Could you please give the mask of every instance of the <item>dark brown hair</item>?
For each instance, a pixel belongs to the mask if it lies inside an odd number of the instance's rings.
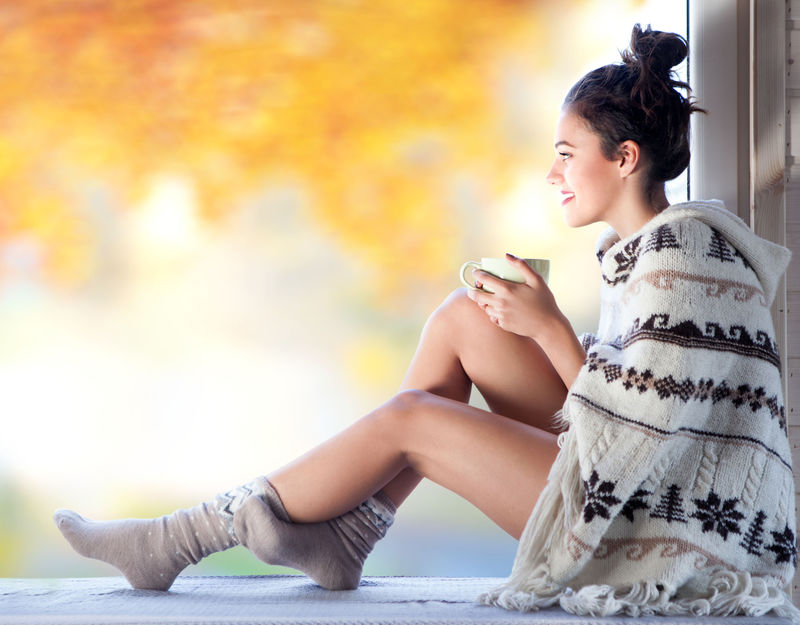
[[[628,139],[636,142],[647,158],[649,183],[647,191],[651,196],[663,182],[675,178],[688,166],[690,158],[689,137],[689,119],[692,112],[706,112],[694,103],[689,85],[677,79],[673,68],[688,57],[688,43],[678,34],[651,30],[649,25],[645,31],[637,23],[633,28],[629,49],[621,53],[622,63],[612,64],[593,70],[580,79],[569,91],[562,107],[584,119],[593,131],[600,136],[602,153],[610,160],[617,158],[620,144]],[[677,89],[685,89],[685,97]]]

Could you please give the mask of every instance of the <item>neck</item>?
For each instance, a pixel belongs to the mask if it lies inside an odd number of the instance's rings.
[[[627,205],[627,209],[620,211],[616,217],[615,223],[608,223],[621,238],[625,238],[641,229],[645,224],[657,214],[669,206],[669,205],[663,185],[661,185],[651,197],[638,196],[634,201]]]
[[[652,208],[656,213],[661,211],[669,206],[669,204],[666,195],[663,183],[653,195],[650,203]]]

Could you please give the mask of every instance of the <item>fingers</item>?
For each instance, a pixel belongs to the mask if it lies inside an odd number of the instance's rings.
[[[473,278],[477,288],[473,289],[468,289],[468,296],[474,301],[485,311],[489,314],[491,308],[497,308],[510,293],[513,288],[519,286],[517,283],[507,281],[482,270],[476,269],[473,272]]]
[[[506,253],[506,258],[509,263],[520,271],[526,278],[526,283],[531,284],[531,282],[538,283],[542,281],[542,277],[538,274],[523,260],[510,253]]]
[[[473,272],[473,279],[478,287],[488,286],[493,291],[496,293],[507,285],[506,281],[492,274],[476,268]]]
[[[479,287],[475,289],[467,289],[467,294],[469,298],[476,302],[477,305],[483,309],[490,304],[492,295],[489,293],[480,289],[481,283],[476,280],[476,284]]]
[[[468,297],[474,301],[492,320],[496,322],[495,318],[493,318],[494,309],[491,307],[494,302],[494,298],[493,294],[477,289],[469,289],[467,292]],[[480,285],[480,281],[476,279],[476,284]]]
[[[498,300],[497,295],[480,290],[472,289],[468,289],[467,294],[487,316],[491,323],[502,328],[502,315],[501,310],[503,307],[502,299]],[[476,284],[480,285],[480,280],[476,280]]]

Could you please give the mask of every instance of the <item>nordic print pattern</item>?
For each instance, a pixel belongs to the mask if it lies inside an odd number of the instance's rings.
[[[622,250],[616,253],[613,258],[614,264],[613,276],[602,275],[606,284],[615,285],[621,282],[626,282],[641,256],[649,252],[659,252],[671,249],[680,249],[681,245],[671,224],[662,224],[647,235],[643,235],[632,240],[624,246]],[[722,263],[732,263],[739,262],[754,275],[755,273],[751,265],[741,253],[725,239],[724,235],[714,227],[705,226],[709,231],[710,235],[707,242],[706,258],[716,260]],[[597,254],[598,260],[603,263],[606,251],[598,250]],[[642,238],[646,236],[646,242],[642,245]]]
[[[665,313],[655,313],[642,322],[637,318],[625,335],[608,342],[612,346],[623,349],[642,339],[656,340],[691,348],[702,348],[733,352],[738,354],[760,358],[780,369],[780,360],[777,344],[765,330],[757,330],[753,337],[744,326],[738,324],[726,327],[712,321],[704,323],[702,329],[690,319],[670,324],[670,315]]]
[[[235,539],[236,537],[234,526],[234,515],[248,497],[255,495],[263,496],[265,493],[265,487],[263,482],[263,478],[256,478],[250,482],[235,488],[225,493],[218,495],[215,501],[215,505],[219,516],[222,520],[229,535]]]
[[[614,256],[614,261],[616,265],[613,277],[608,277],[603,273],[603,280],[608,284],[613,286],[617,284],[626,282],[639,259],[640,252],[639,245],[641,241],[641,237],[637,237],[625,245],[623,249]]]
[[[662,400],[676,398],[683,402],[696,401],[702,402],[709,401],[715,404],[724,400],[729,401],[736,408],[748,408],[753,412],[765,409],[773,419],[777,419],[778,424],[783,431],[787,432],[785,408],[777,394],[769,396],[765,387],[761,386],[753,388],[746,383],[733,387],[724,380],[717,382],[711,378],[694,380],[689,377],[677,381],[672,375],[657,378],[650,369],[639,370],[635,367],[624,367],[619,364],[614,364],[592,352],[587,356],[586,365],[590,372],[598,371],[602,373],[607,383],[620,382],[625,391],[636,391],[640,394],[650,391],[654,392]]]
[[[573,390],[572,397],[592,411],[664,441],[682,438],[713,441],[724,447],[741,449],[749,460],[758,449],[791,471],[790,457],[776,432],[786,437],[786,414],[779,386],[780,357],[768,313],[768,301],[751,264],[719,229],[703,224],[664,224],[623,244],[598,253],[609,300],[643,313],[633,317],[615,339],[586,334],[583,343],[587,352],[584,371],[598,378],[619,401],[613,406],[603,405]],[[715,486],[714,473],[700,497],[692,489],[695,477],[687,484],[675,482],[657,485],[646,482],[622,498],[616,480],[594,469],[584,483],[585,497],[581,519],[590,527],[613,518],[632,526],[670,528],[663,539],[654,538],[652,548],[661,541],[676,540],[666,554],[713,552],[725,543],[739,552],[742,558],[759,558],[773,566],[797,563],[794,529],[776,510],[763,507],[764,471],[752,472],[750,464],[742,468],[746,478],[743,492],[722,493]],[[708,405],[721,414],[751,415],[764,420],[746,433],[716,431],[689,423],[673,428],[661,428],[615,407],[637,406],[637,397],[650,396],[651,410],[659,410],[652,402],[674,405]],[[713,352],[735,354],[760,374],[749,376],[736,375],[737,383],[725,378],[728,372],[720,369],[717,375],[698,375],[692,364],[695,352],[707,361]],[[684,363],[659,362],[659,373],[623,355],[638,342],[646,350],[669,344],[687,350]],[[683,297],[690,293],[692,304],[681,311],[648,309],[641,302]],[[730,310],[740,312],[753,307],[760,312],[734,319],[726,317],[727,307],[719,304],[703,306],[703,297],[710,302],[731,302]],[[650,548],[619,551],[643,556]],[[672,258],[693,257],[698,261],[672,263]],[[573,556],[581,552],[577,535],[573,541]],[[718,559],[736,570],[731,559]],[[764,428],[769,424],[777,425],[777,429]]]
[[[732,296],[735,302],[747,303],[756,296],[761,306],[767,307],[766,297],[762,289],[756,285],[717,277],[686,273],[671,269],[667,270],[662,269],[649,272],[633,280],[629,283],[621,300],[623,304],[628,303],[633,296],[637,295],[645,284],[664,291],[672,291],[682,287],[681,283],[693,283],[701,286],[705,297],[721,299],[726,296]]]
[[[680,485],[672,483],[661,496],[656,504],[651,507],[648,500],[652,493],[639,488],[620,508],[621,501],[613,495],[617,485],[614,481],[601,479],[595,470],[589,479],[584,481],[585,501],[582,515],[584,522],[591,523],[599,518],[605,519],[620,516],[633,523],[635,510],[654,519],[663,519],[668,523],[697,524],[701,533],[714,533],[724,542],[732,535],[742,536],[737,545],[748,554],[760,556],[766,551],[772,552],[776,564],[792,561],[796,566],[797,554],[794,531],[786,524],[773,530],[765,528],[766,514],[764,510],[756,510],[751,518],[747,518],[741,508],[740,498],[733,497],[724,498],[712,489],[706,498],[687,499],[682,496]],[[768,531],[772,538],[770,545],[765,543],[765,535]]]
[[[735,262],[740,261],[746,269],[753,271],[751,265],[745,258],[736,248],[729,244],[725,238],[717,229],[710,227],[712,234],[709,244],[709,249],[707,253],[707,257],[717,259],[722,262]]]
[[[784,455],[760,439],[744,434],[737,434],[715,431],[687,426],[683,426],[672,429],[660,428],[648,423],[627,417],[604,407],[584,396],[574,392],[571,397],[577,402],[586,406],[596,414],[630,427],[647,435],[660,440],[678,437],[685,437],[697,440],[713,440],[719,443],[753,449],[765,452],[774,460],[781,464],[787,471],[791,472],[792,468],[789,454]]]

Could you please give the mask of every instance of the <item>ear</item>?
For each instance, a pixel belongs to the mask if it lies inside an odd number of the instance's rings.
[[[620,144],[619,149],[619,172],[621,177],[625,177],[629,176],[638,170],[640,163],[641,153],[640,146],[635,141],[627,140]]]

